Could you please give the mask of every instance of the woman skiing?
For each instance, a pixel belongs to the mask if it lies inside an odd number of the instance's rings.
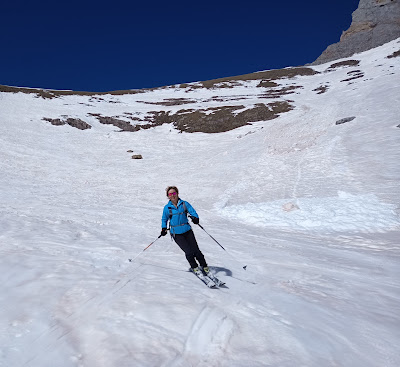
[[[170,231],[171,235],[180,248],[183,250],[193,272],[197,274],[202,273],[201,267],[206,274],[210,273],[206,261],[198,246],[197,242],[188,220],[187,215],[191,218],[194,224],[199,224],[199,219],[198,215],[192,206],[186,201],[181,200],[179,197],[179,189],[175,186],[168,186],[166,192],[169,202],[164,206],[162,217],[162,228],[161,235],[164,236],[167,234],[167,227],[168,219],[170,222]]]

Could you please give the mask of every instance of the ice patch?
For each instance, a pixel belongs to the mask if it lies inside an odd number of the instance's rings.
[[[299,207],[294,210],[286,210],[288,203],[287,199],[261,203],[250,203],[243,205],[232,205],[220,209],[222,215],[232,220],[237,220],[260,227],[271,227],[286,228],[298,230],[319,230],[333,232],[349,231],[354,232],[362,231],[371,232],[377,232],[391,230],[400,225],[399,217],[396,213],[394,205],[380,202],[374,194],[356,195],[339,191],[338,196],[322,198],[306,198],[296,199],[294,205]]]

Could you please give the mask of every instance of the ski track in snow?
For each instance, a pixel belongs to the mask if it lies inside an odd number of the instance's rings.
[[[0,93],[0,268],[2,272],[0,299],[0,367],[146,367],[163,366],[262,367],[266,366],[351,367],[399,367],[400,320],[399,219],[400,176],[398,148],[399,142],[400,86],[396,77],[400,72],[399,58],[385,58],[399,49],[399,40],[353,57],[361,62],[359,67],[343,67],[327,72],[328,64],[315,67],[321,74],[278,81],[283,86],[302,86],[289,97],[297,108],[271,121],[259,122],[222,134],[179,134],[170,124],[134,133],[118,133],[116,128],[99,124],[89,113],[99,112],[110,117],[128,112],[142,114],[165,107],[143,104],[173,97],[193,99],[197,108],[220,106],[212,99],[215,95],[241,105],[246,95],[246,108],[260,102],[258,81],[246,82],[233,88],[195,89],[167,88],[129,96],[104,96],[103,101],[89,101],[89,97],[75,96],[47,100],[20,93]],[[161,211],[165,201],[164,187],[176,183],[183,197],[194,205],[206,230],[228,250],[224,251],[204,232],[193,226],[200,247],[219,278],[227,283],[227,289],[209,289],[189,272],[182,252],[168,237],[161,238],[145,251],[141,251],[159,235]],[[53,126],[40,119],[63,115],[78,117],[93,124],[91,131],[79,131],[69,126]],[[353,69],[362,69],[366,77],[349,82],[341,82]],[[143,155],[143,161],[129,159],[128,148]],[[354,115],[355,120],[336,126],[336,120]],[[313,89],[326,84],[329,90],[318,96]],[[183,107],[171,106],[171,113]],[[133,263],[127,261],[139,254]]]
[[[184,349],[177,359],[167,366],[189,366],[210,365],[219,366],[218,359],[223,360],[224,353],[230,338],[234,331],[234,325],[222,311],[210,307],[206,305],[195,320],[190,330],[184,346]]]

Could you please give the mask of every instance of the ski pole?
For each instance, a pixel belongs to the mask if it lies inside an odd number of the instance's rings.
[[[203,228],[203,226],[198,223],[198,226],[210,236],[225,252],[226,250],[218,241]]]
[[[206,233],[217,243],[220,247],[237,261],[237,259],[233,257],[233,255],[228,252],[216,239],[203,228],[203,226],[198,223],[197,225]],[[247,266],[246,264],[244,267],[243,265],[243,269],[246,270]]]
[[[132,262],[144,252],[153,244],[160,238],[161,238],[161,233],[158,237],[145,248],[140,252],[133,258],[132,259],[128,259],[130,263],[131,262]]]

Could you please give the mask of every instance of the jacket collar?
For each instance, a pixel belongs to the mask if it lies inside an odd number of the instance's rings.
[[[171,200],[169,200],[168,205],[169,206],[174,207],[175,209],[175,207]],[[182,202],[182,199],[179,198],[177,205],[178,208]]]

